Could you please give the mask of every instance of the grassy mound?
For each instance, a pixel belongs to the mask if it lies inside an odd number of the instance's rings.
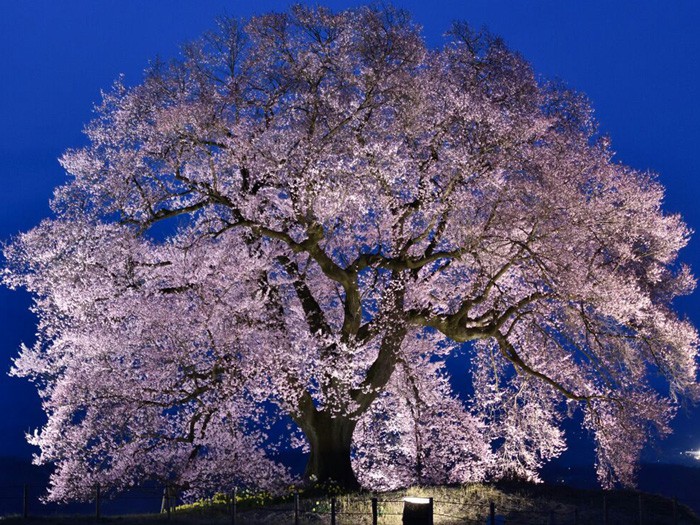
[[[642,523],[664,525],[700,524],[700,519],[687,507],[661,496],[628,491],[581,490],[564,486],[505,483],[496,485],[477,484],[458,487],[418,487],[376,495],[378,502],[378,523],[384,525],[398,525],[402,523],[403,497],[410,496],[433,497],[435,524],[486,524],[492,502],[496,516],[503,518],[508,525],[580,524],[601,524],[607,511],[608,525],[637,524],[641,513]],[[237,523],[261,525],[293,523],[294,505],[292,496],[275,500],[267,496],[255,496],[242,494],[238,503]],[[372,523],[372,495],[367,493],[336,496],[337,524],[360,525]],[[230,523],[230,501],[222,495],[209,500],[178,508],[172,518],[208,519],[210,523]],[[330,523],[331,500],[326,497],[305,497],[301,495],[299,503],[301,523]]]
[[[628,491],[579,490],[564,486],[540,485],[511,483],[494,485],[477,484],[458,487],[419,487],[377,495],[378,524],[383,525],[398,525],[402,523],[403,496],[433,497],[435,523],[447,525],[486,524],[492,503],[499,523],[510,525],[597,525],[603,523],[606,511],[609,525],[627,525],[639,523],[640,511],[644,525],[679,525],[700,524],[700,519],[688,508],[664,497]],[[177,507],[168,518],[166,514],[154,515],[107,517],[100,520],[84,517],[58,517],[23,520],[19,518],[4,518],[3,523],[30,525],[54,525],[112,523],[123,525],[152,525],[156,522],[195,525],[220,525],[232,523],[231,500],[221,494],[211,499]],[[294,523],[294,497],[273,498],[266,494],[241,492],[237,500],[237,525],[281,525]],[[368,525],[372,523],[372,493],[336,495],[337,524],[345,525]],[[300,524],[330,523],[331,501],[328,497],[302,495],[299,500]]]

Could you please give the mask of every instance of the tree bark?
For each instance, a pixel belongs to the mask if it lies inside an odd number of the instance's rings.
[[[353,433],[357,422],[347,417],[340,416],[332,417],[327,413],[319,411],[314,411],[313,416],[306,418],[303,428],[310,445],[310,453],[305,472],[305,480],[312,485],[318,483],[323,488],[333,484],[345,490],[358,490],[360,486],[351,465],[351,449]]]

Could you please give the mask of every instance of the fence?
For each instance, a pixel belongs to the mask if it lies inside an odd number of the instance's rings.
[[[678,525],[700,523],[688,509],[672,501],[649,495],[637,494],[635,498],[602,496],[583,506],[563,505],[551,509],[551,504],[542,503],[538,509],[535,499],[531,508],[514,508],[503,502],[448,499],[444,497],[429,498],[434,523],[444,524],[485,525],[645,525],[659,524]],[[263,522],[300,525],[308,523],[339,525],[389,525],[402,523],[405,500],[397,496],[375,497],[341,496],[335,497],[303,498],[297,493],[284,501],[259,507],[245,506],[235,491],[217,504],[202,505],[196,513],[209,513],[211,523],[238,525]],[[0,516],[12,515],[26,517],[60,515],[82,515],[102,518],[107,516],[135,514],[154,514],[166,522],[176,515],[179,521],[193,513],[185,513],[177,509],[178,500],[174,490],[161,486],[131,490],[118,495],[108,495],[98,486],[94,487],[92,502],[68,505],[42,504],[38,499],[44,488],[33,485],[0,486]]]
[[[105,493],[98,485],[94,487],[89,501],[63,504],[42,502],[41,497],[46,491],[46,485],[28,484],[19,485],[7,484],[0,486],[0,517],[15,516],[26,517],[44,517],[58,515],[90,516],[99,517],[113,515],[159,513],[162,507],[165,514],[163,503],[167,500],[162,487],[152,486],[129,490],[117,495]]]
[[[689,510],[678,505],[676,500],[668,501],[668,508],[664,509],[655,504],[653,510],[645,508],[644,497],[640,494],[637,498],[636,510],[631,511],[628,505],[614,505],[607,496],[602,498],[598,507],[572,508],[562,510],[510,508],[506,506],[498,506],[493,502],[484,504],[429,498],[434,523],[476,525],[645,525],[700,523]],[[296,495],[286,523],[297,525],[304,523],[357,524],[387,525],[402,522],[404,499],[380,498],[376,497],[364,499],[332,498],[325,500],[311,500],[312,508],[307,507]],[[237,516],[232,516],[232,524],[247,523],[242,519],[236,522]],[[278,508],[277,512],[284,512],[284,508]]]

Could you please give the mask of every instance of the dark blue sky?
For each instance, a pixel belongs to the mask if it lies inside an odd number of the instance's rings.
[[[460,18],[477,27],[486,26],[527,58],[542,77],[559,79],[589,95],[604,133],[609,133],[620,160],[636,168],[657,171],[667,189],[666,210],[681,213],[692,228],[700,229],[700,208],[695,204],[700,194],[700,102],[700,30],[700,1],[553,1],[397,0],[393,3],[412,12],[431,46],[438,46],[451,21]],[[27,230],[47,215],[51,190],[65,179],[57,160],[64,149],[84,144],[81,129],[90,120],[92,106],[121,72],[129,84],[137,84],[148,61],[158,55],[166,59],[177,54],[179,45],[212,28],[216,15],[244,16],[287,8],[287,1],[183,0],[155,1],[91,0],[4,2],[0,5],[0,174],[4,189],[0,194],[0,239],[5,240],[20,231]],[[34,330],[28,295],[1,289],[0,300],[0,455],[30,456],[32,449],[24,443],[23,432],[43,422],[36,391],[25,381],[5,376],[21,342],[32,343]],[[678,416],[675,435],[647,454],[649,459],[675,460],[682,450],[700,447],[700,409]],[[679,310],[700,326],[700,292],[678,302]],[[700,273],[700,235],[696,236],[681,257]],[[365,2],[335,0],[324,3],[337,10]]]

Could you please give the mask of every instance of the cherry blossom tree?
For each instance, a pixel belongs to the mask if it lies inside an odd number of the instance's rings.
[[[695,288],[692,274],[676,260],[690,233],[679,216],[662,212],[663,189],[654,175],[616,163],[607,138],[599,135],[586,98],[559,85],[539,81],[528,64],[498,39],[456,23],[441,50],[427,49],[414,22],[399,10],[362,8],[342,12],[296,7],[288,13],[259,16],[246,23],[222,20],[217,31],[186,47],[180,61],[153,64],[141,85],[129,87],[119,80],[105,95],[86,131],[89,145],[66,152],[61,161],[71,179],[54,193],[53,216],[6,246],[5,285],[29,289],[39,321],[37,341],[15,360],[13,373],[35,381],[49,421],[29,439],[41,449],[36,461],[56,464],[49,496],[55,499],[86,497],[94,482],[120,490],[149,477],[171,481],[196,495],[244,483],[272,488],[292,481],[275,453],[293,445],[309,450],[306,480],[334,481],[345,487],[391,488],[409,483],[451,483],[515,476],[537,480],[537,468],[566,449],[562,420],[578,412],[596,442],[598,474],[602,484],[631,483],[641,449],[651,437],[665,435],[679,400],[696,398],[697,333],[690,323],[674,314],[672,301]]]

